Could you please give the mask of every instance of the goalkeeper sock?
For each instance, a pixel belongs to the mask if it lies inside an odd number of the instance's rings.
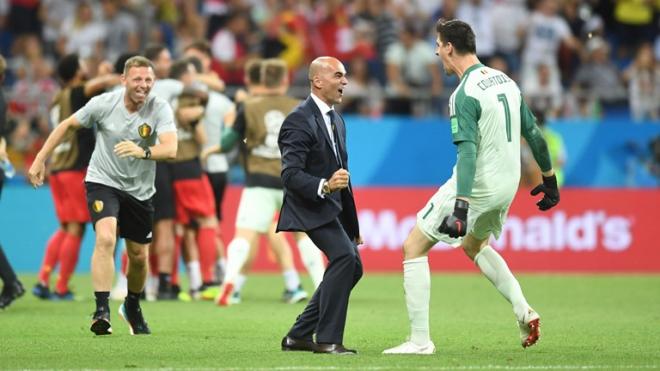
[[[503,296],[512,304],[514,313],[519,321],[523,321],[522,320],[529,307],[518,282],[509,269],[503,258],[490,246],[485,246],[475,257],[474,261],[483,273]]]
[[[429,316],[430,292],[430,271],[427,256],[416,258],[403,261],[404,269],[404,285],[405,297],[411,329],[411,334],[410,341],[419,346],[426,346],[430,341]]]

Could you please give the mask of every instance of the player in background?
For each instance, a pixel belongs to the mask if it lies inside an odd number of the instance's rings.
[[[276,59],[268,59],[261,62],[260,72],[263,89],[259,95],[247,98],[239,108],[235,122],[223,134],[219,148],[224,151],[230,150],[241,138],[245,144],[245,155],[244,162],[246,177],[246,183],[237,212],[235,238],[229,243],[227,273],[217,303],[223,307],[237,301],[232,299],[236,280],[250,253],[256,249],[259,235],[266,235],[271,229],[274,218],[282,203],[281,165],[280,154],[277,139],[282,122],[288,114],[300,101],[285,94],[288,89],[288,70],[284,61]],[[283,272],[286,288],[283,300],[289,303],[295,303],[307,298],[307,293],[302,290],[299,277],[294,265],[290,246],[285,242],[271,245]],[[303,233],[297,233],[296,238],[303,242],[308,241],[317,254],[319,267],[323,268],[323,261],[319,251]]]
[[[0,293],[0,309],[4,309],[10,305],[13,301],[23,295],[25,291],[23,285],[18,279],[0,244],[0,278],[3,282],[3,287]],[[5,172],[10,170],[6,167],[10,164],[7,153],[5,136],[8,132],[6,117],[7,105],[3,91],[0,91],[0,184],[0,196],[6,175]],[[0,55],[0,83],[4,82],[5,72],[7,65],[6,61],[2,55]]]
[[[219,143],[220,136],[225,123],[233,121],[235,114],[235,106],[226,96],[220,93],[221,90],[213,90],[211,85],[209,85],[208,100],[204,113],[203,121],[207,137],[207,142],[204,149],[208,148],[211,143]],[[222,219],[222,206],[227,180],[227,173],[230,167],[225,153],[212,153],[202,159],[203,167],[211,185],[215,201],[216,215],[219,223]],[[215,72],[211,70],[212,55],[209,43],[204,40],[197,40],[188,45],[184,50],[184,56],[190,60],[195,67],[198,78],[206,79],[219,78]],[[216,280],[218,284],[223,280],[226,262],[225,257],[225,248],[220,227],[217,227],[216,246],[218,259],[216,263]],[[216,293],[211,289],[207,291],[208,299],[214,298]]]
[[[74,296],[68,286],[69,280],[75,269],[78,259],[86,223],[90,221],[85,192],[84,181],[88,164],[95,145],[94,131],[90,128],[81,128],[80,130],[67,132],[61,144],[55,148],[49,167],[50,174],[49,181],[57,216],[60,226],[50,238],[46,246],[43,262],[38,275],[38,283],[32,288],[32,293],[40,299],[73,300]],[[57,67],[57,74],[62,84],[62,88],[54,98],[51,107],[51,119],[53,123],[59,123],[82,107],[94,96],[120,83],[119,74],[113,73],[112,65],[106,62],[101,63],[96,78],[89,79],[86,65],[77,54],[69,54],[62,58]],[[54,291],[50,290],[50,275],[59,262],[59,272]]]
[[[210,184],[202,169],[200,158],[201,149],[207,139],[202,121],[208,97],[207,92],[192,84],[196,74],[194,65],[187,58],[173,64],[170,77],[183,81],[184,91],[176,101],[175,113],[179,136],[179,151],[176,159],[171,162],[172,177],[175,200],[177,245],[182,238],[189,268],[191,263],[198,260],[201,271],[201,283],[195,275],[191,274],[191,292],[195,294],[209,287],[217,286],[215,273],[217,250],[216,240],[218,227],[213,192]],[[194,221],[195,226],[190,225]]]
[[[239,108],[248,98],[267,94],[269,90],[264,87],[262,79],[262,59],[252,59],[246,63],[244,79],[246,90],[240,88],[235,94],[234,100]],[[323,278],[325,267],[322,255],[311,241],[304,234],[296,235],[299,240],[298,246],[303,262],[311,277],[315,288],[319,285]],[[293,267],[291,248],[284,234],[276,234],[276,221],[273,222],[267,234],[268,241],[278,263],[284,272],[290,269],[286,267]],[[247,279],[247,274],[250,270],[258,251],[258,243],[251,244],[249,252],[239,272],[234,279],[233,292],[229,300],[229,304],[237,304],[241,302],[241,290]],[[295,302],[296,298],[301,298],[302,291],[296,290],[289,290],[285,289],[282,296],[282,301],[291,303]],[[222,153],[218,142],[210,142],[203,152],[202,159],[218,152]],[[227,118],[227,123],[233,123],[233,119]],[[292,273],[288,277],[295,277]],[[245,147],[243,142],[240,147]]]
[[[137,56],[127,60],[121,79],[124,89],[118,89],[93,98],[82,108],[61,122],[49,136],[29,169],[28,176],[33,187],[42,186],[45,173],[45,162],[64,138],[68,130],[96,127],[96,143],[85,178],[89,211],[96,233],[96,239],[91,268],[96,306],[90,329],[95,335],[108,335],[112,333],[108,301],[114,272],[114,251],[117,237],[125,238],[128,254],[128,293],[124,302],[119,308],[119,313],[128,323],[131,334],[151,334],[150,329],[143,316],[139,300],[146,280],[148,250],[152,239],[153,211],[152,198],[154,194],[155,165],[154,161],[175,158],[177,151],[177,138],[172,109],[167,102],[149,94],[155,78],[153,64],[145,57]]]
[[[203,150],[208,148],[213,143],[219,143],[221,135],[226,123],[233,122],[236,112],[235,104],[227,97],[223,94],[209,89],[208,94],[208,100],[204,109],[204,116],[202,120],[204,127],[207,141],[204,146]],[[229,162],[225,153],[212,153],[202,159],[202,166],[212,188],[215,202],[216,214],[219,224],[222,219],[222,203],[227,183],[227,173],[229,169]],[[221,236],[220,227],[218,227],[218,233],[216,237],[216,242],[218,254],[218,259],[216,263],[216,282],[221,283],[224,278],[226,261],[224,252],[225,248]],[[204,73],[203,64],[196,56],[191,56],[187,58],[193,65],[197,74]]]
[[[547,210],[559,203],[559,193],[546,142],[522,96],[516,83],[502,72],[485,66],[477,58],[474,32],[468,24],[459,20],[441,21],[437,22],[436,54],[441,58],[446,74],[456,74],[460,79],[459,85],[450,97],[449,106],[452,138],[457,147],[458,157],[452,176],[436,193],[417,215],[417,222],[404,243],[404,290],[411,330],[409,341],[383,352],[387,354],[431,354],[435,352],[435,346],[430,338],[429,324],[430,274],[427,252],[439,241],[461,247],[466,254],[504,297],[512,304],[514,314],[518,322],[522,347],[529,347],[538,341],[540,334],[540,316],[529,305],[518,282],[501,256],[488,244],[491,237],[498,238],[520,181],[520,135],[526,139],[543,174],[543,183],[532,190],[531,195],[545,194],[537,204],[540,210]]]

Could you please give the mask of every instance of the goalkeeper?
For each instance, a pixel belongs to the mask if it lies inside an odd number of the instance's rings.
[[[499,237],[510,205],[517,191],[520,178],[520,135],[527,140],[543,173],[543,183],[532,190],[531,195],[543,194],[543,198],[536,203],[541,210],[548,210],[559,202],[559,194],[546,143],[529,109],[523,100],[517,84],[502,72],[485,66],[477,59],[474,33],[468,24],[457,20],[437,23],[436,54],[441,58],[446,74],[456,74],[460,79],[460,84],[450,97],[449,106],[452,137],[457,147],[458,157],[452,176],[437,192],[417,215],[417,223],[404,243],[404,290],[411,328],[410,340],[396,347],[383,351],[387,354],[430,354],[436,351],[429,332],[430,273],[427,252],[439,241],[462,247],[466,254],[511,304],[519,325],[522,347],[534,345],[540,336],[540,317],[528,304],[516,279],[501,256],[488,244],[491,236]]]

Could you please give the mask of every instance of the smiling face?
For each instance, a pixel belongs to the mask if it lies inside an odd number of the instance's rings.
[[[312,86],[312,92],[327,104],[331,106],[342,102],[344,89],[348,82],[346,75],[346,70],[343,64],[337,59],[330,57],[319,57],[310,64],[310,78]]]
[[[153,70],[151,67],[143,66],[137,66],[135,67],[130,67],[124,75],[122,75],[122,82],[126,89],[125,98],[125,102],[130,110],[137,109],[144,104],[155,81],[155,75]]]

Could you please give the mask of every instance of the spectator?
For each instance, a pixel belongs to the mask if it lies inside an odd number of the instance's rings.
[[[575,85],[582,84],[587,84],[591,89],[589,93],[596,96],[601,101],[607,104],[618,103],[624,100],[626,94],[619,71],[609,58],[609,45],[605,40],[599,37],[596,37],[589,40],[587,44],[587,56],[585,62],[579,67],[573,82]]]
[[[457,18],[471,25],[475,34],[477,49],[477,55],[481,60],[486,61],[495,54],[494,23],[507,23],[505,22],[497,22],[498,18],[493,17],[491,14],[494,8],[490,0],[470,0],[461,2],[457,10]]]
[[[553,84],[551,80],[551,71],[549,65],[542,63],[537,65],[536,72],[532,80],[527,83],[523,92],[528,101],[530,108],[535,110],[549,113],[550,117],[557,117],[562,107],[562,90],[561,85]]]
[[[350,83],[344,89],[342,109],[342,113],[353,113],[366,116],[377,117],[382,114],[384,104],[382,94],[382,89],[379,83],[371,76],[366,58],[357,54],[351,61],[348,67],[348,70],[351,78]]]
[[[105,28],[103,24],[95,19],[91,5],[86,1],[80,1],[76,9],[75,13],[69,15],[62,24],[57,50],[59,55],[76,53],[83,59],[95,57],[100,60],[102,46],[102,42],[105,35]]]
[[[566,94],[563,109],[563,117],[585,120],[598,120],[602,118],[602,109],[601,104],[597,97],[592,92],[592,90],[588,82],[583,82],[572,87],[570,91]]]
[[[42,36],[46,53],[52,55],[56,53],[56,45],[59,38],[63,23],[65,19],[75,12],[76,7],[76,3],[69,0],[42,0],[41,4],[43,17],[43,27]]]
[[[219,72],[221,78],[229,85],[241,85],[243,81],[243,68],[249,54],[249,46],[250,22],[247,13],[231,13],[225,27],[216,32],[211,42],[211,49],[213,57],[219,62],[221,68]]]
[[[651,44],[643,44],[638,50],[633,62],[624,72],[624,78],[628,83],[628,98],[632,116],[635,121],[640,121],[648,119],[653,120],[657,120],[660,116],[660,63],[654,58],[653,51]]]
[[[10,1],[9,11],[7,19],[7,29],[15,36],[30,34],[40,35],[42,31],[42,24],[39,12],[40,4],[40,0],[25,0],[17,1]]]
[[[383,86],[386,84],[385,63],[384,59],[388,48],[398,40],[398,29],[396,20],[389,10],[389,0],[366,0],[366,12],[358,14],[359,19],[365,20],[371,23],[375,32],[374,39],[374,44],[376,52],[376,58],[370,67],[373,74]]]
[[[115,61],[120,54],[127,52],[137,52],[140,48],[140,42],[137,23],[137,19],[132,14],[120,9],[120,5],[119,0],[101,0],[105,29],[105,59]]]
[[[293,73],[306,62],[306,54],[308,46],[308,40],[309,28],[303,14],[298,11],[298,7],[295,2],[289,1],[284,1],[278,9],[273,9],[277,12],[262,26],[265,33],[262,43],[262,57],[267,58],[277,58],[285,61],[289,70]]]
[[[520,49],[522,45],[522,38],[529,13],[524,4],[524,0],[494,0],[490,18],[497,20],[506,20],[506,22],[493,22],[493,33],[495,48],[496,52],[504,58],[511,72],[507,74],[516,78],[520,67]]]
[[[415,25],[409,22],[400,33],[400,39],[388,49],[385,58],[388,82],[387,93],[391,98],[386,105],[392,113],[403,114],[411,114],[416,113],[413,106],[416,99],[418,104],[421,98],[429,97],[429,90],[432,96],[439,96],[442,91],[442,83],[439,66],[433,48],[425,40],[421,39]]]
[[[543,63],[548,67],[550,74],[550,83],[553,89],[557,89],[561,85],[560,72],[557,61],[559,47],[562,42],[574,49],[579,49],[579,42],[572,34],[568,25],[564,19],[557,15],[557,0],[539,0],[534,11],[532,13],[526,29],[526,37],[522,57],[522,90],[525,91],[529,90],[529,84],[535,84],[535,75],[539,64]]]
[[[617,0],[614,7],[615,33],[615,38],[618,44],[617,57],[625,59],[630,58],[633,52],[638,45],[647,42],[653,42],[657,34],[657,27],[654,23],[654,9],[657,3],[651,0]]]
[[[314,55],[324,55],[333,56],[342,61],[349,60],[354,47],[354,40],[352,22],[349,16],[347,5],[341,0],[327,0],[318,4],[315,10],[314,25],[313,29],[315,31],[312,42]]]

